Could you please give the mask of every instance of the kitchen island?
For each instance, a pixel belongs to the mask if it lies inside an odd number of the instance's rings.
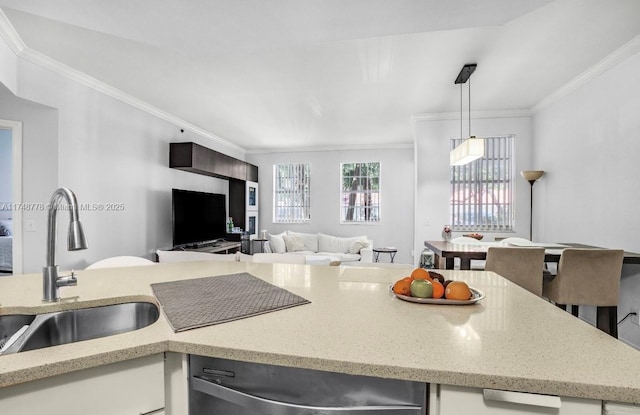
[[[463,280],[487,296],[475,305],[457,306],[415,304],[397,299],[389,291],[389,285],[412,270],[407,268],[343,267],[223,262],[193,262],[125,268],[78,271],[78,286],[61,288],[62,302],[43,304],[41,274],[0,278],[0,314],[37,313],[134,301],[157,302],[150,287],[152,283],[246,272],[310,300],[309,304],[222,324],[176,333],[172,331],[164,315],[155,323],[143,329],[108,337],[9,355],[0,356],[0,388],[53,376],[166,352],[218,357],[228,359],[447,385],[517,391],[601,400],[640,403],[640,353],[634,349],[491,272],[439,270],[448,279]]]

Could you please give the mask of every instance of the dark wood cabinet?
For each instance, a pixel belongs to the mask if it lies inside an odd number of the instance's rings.
[[[258,193],[258,167],[251,164],[192,142],[185,142],[181,143],[170,143],[170,167],[190,172],[229,180],[229,216],[233,218],[234,225],[250,232],[252,237],[256,237],[258,230],[258,207],[257,203]]]
[[[229,216],[233,218],[234,226],[237,226],[243,229],[246,229],[246,216],[245,181],[235,180],[229,180]]]
[[[254,165],[250,164],[247,164],[247,168],[246,181],[249,181],[258,182],[258,167]]]
[[[234,225],[240,227],[245,231],[249,232],[251,238],[258,237],[258,183],[250,181],[229,180],[229,214],[233,219]]]
[[[229,180],[233,179],[245,181],[258,181],[258,167],[227,155],[197,144],[192,142],[186,142],[182,143],[170,143],[170,167],[191,172]]]

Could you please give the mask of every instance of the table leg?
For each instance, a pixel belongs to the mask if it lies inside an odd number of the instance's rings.
[[[471,263],[471,259],[465,258],[460,258],[460,269],[463,270],[470,270]]]
[[[391,260],[390,262],[392,263],[394,262],[395,254],[396,254],[395,252],[391,252],[390,254]]]
[[[379,262],[379,252],[374,252],[374,262],[377,262],[375,263]]]
[[[446,258],[446,268],[444,269],[454,269],[454,258]]]

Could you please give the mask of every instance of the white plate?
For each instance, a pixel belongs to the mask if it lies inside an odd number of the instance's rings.
[[[468,300],[451,300],[443,298],[439,299],[429,298],[423,298],[408,296],[397,294],[393,292],[393,284],[390,287],[390,292],[396,297],[402,300],[410,302],[425,304],[453,305],[467,305],[474,304],[479,301],[485,298],[485,294],[481,291],[471,287],[469,287],[473,296]]]

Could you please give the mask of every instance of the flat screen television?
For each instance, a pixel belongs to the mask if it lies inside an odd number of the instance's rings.
[[[178,189],[172,189],[172,210],[173,246],[196,245],[210,243],[216,240],[226,238],[226,196],[222,194],[209,193]]]

